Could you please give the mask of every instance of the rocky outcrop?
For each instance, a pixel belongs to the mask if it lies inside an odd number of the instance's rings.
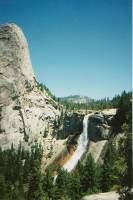
[[[29,55],[28,49],[28,45],[23,33],[19,27],[14,24],[9,24],[0,26],[0,146],[4,149],[10,148],[12,143],[17,148],[20,142],[26,149],[35,142],[43,143],[44,145],[45,152],[50,151],[55,142],[52,135],[53,129],[53,125],[56,118],[60,116],[60,113],[55,102],[47,95],[46,91],[43,92],[39,90],[37,82],[36,82]]]
[[[58,131],[57,136],[59,138],[64,139],[68,137],[69,136],[73,136],[78,135],[82,132],[83,128],[83,124],[84,114],[76,112],[66,112],[64,115],[64,116],[63,120],[62,125]]]
[[[104,193],[95,194],[83,197],[82,200],[118,200],[119,198],[119,194],[117,192],[113,191],[112,192],[108,192]]]
[[[89,156],[90,152],[95,162],[99,164],[103,164],[104,159],[106,150],[108,145],[108,140],[100,140],[102,141],[98,141],[96,142],[90,141],[89,144],[88,149],[85,156],[84,162],[86,161],[88,154]]]
[[[89,117],[88,124],[88,130],[89,144],[87,149],[86,154],[83,160],[83,162],[85,162],[90,152],[95,162],[97,162],[100,164],[102,164],[104,160],[105,153],[108,145],[108,141],[110,137],[111,131],[111,121],[116,113],[116,109],[107,109],[109,110],[104,110],[101,112],[99,111],[94,113]]]
[[[111,110],[110,108],[110,112],[104,112],[106,111],[100,112],[95,112],[94,114],[90,116],[88,123],[88,135],[90,140],[95,142],[100,140],[104,140],[105,138],[105,140],[109,139],[111,132],[111,121],[116,112],[112,112],[112,109]],[[115,109],[113,109],[113,110],[117,110]]]

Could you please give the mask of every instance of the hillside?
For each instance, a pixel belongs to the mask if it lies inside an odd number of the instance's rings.
[[[92,101],[92,99],[86,96],[74,95],[70,95],[72,96],[62,97],[58,98],[62,101],[70,102],[71,103],[80,103],[78,104],[88,103]]]

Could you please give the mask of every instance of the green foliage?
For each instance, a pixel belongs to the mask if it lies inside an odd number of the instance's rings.
[[[98,191],[99,189],[99,174],[100,176],[99,171],[100,173],[99,168],[98,164],[97,166],[93,159],[90,153],[89,156],[87,158],[85,165],[81,166],[83,165],[78,165],[79,175],[80,173],[80,179],[82,187],[82,192],[85,193],[86,193],[86,192],[90,194],[90,193],[94,193]]]
[[[100,187],[99,176],[100,178],[100,170],[99,166],[95,163],[91,155],[89,155],[86,160],[85,164],[84,165],[79,162],[77,167],[73,173],[71,174],[70,174],[63,170],[59,170],[58,175],[56,182],[56,186],[59,190],[60,195],[66,198],[74,200],[80,200],[82,195],[94,193],[99,191]]]
[[[49,88],[47,88],[45,84],[39,83],[37,83],[37,87],[40,91],[44,92],[44,90],[47,92],[48,96],[49,96],[54,100],[58,101],[58,98],[55,97],[55,95],[53,95]]]
[[[70,111],[79,110],[100,110],[112,108],[118,108],[119,106],[122,107],[122,109],[124,104],[127,107],[131,108],[131,92],[126,93],[125,90],[121,95],[117,95],[111,99],[107,98],[105,98],[98,100],[91,99],[88,103],[75,103],[62,99],[60,99],[59,103],[63,104],[67,111],[68,110],[72,110]],[[128,116],[130,121],[131,120],[130,115],[131,114],[129,111]],[[130,99],[130,102],[127,106],[127,101],[128,103]],[[121,103],[121,106],[120,105]],[[126,110],[125,111],[126,113]]]
[[[119,164],[118,161],[118,157],[119,159],[118,153],[115,146],[111,141],[108,145],[108,148],[105,155],[105,158],[103,166],[101,167],[102,171],[101,186],[102,191],[105,192],[109,191],[114,185],[119,185],[120,183],[120,179],[118,178],[120,178],[122,174],[120,172],[122,171],[119,169],[121,161]]]
[[[69,189],[69,196],[70,196],[72,200],[80,200],[82,195],[82,187],[80,178],[80,174],[78,173],[74,173],[73,176],[71,176],[70,184]]]
[[[54,195],[54,191],[53,178],[51,175],[51,172],[47,169],[45,172],[43,179],[43,189],[45,192],[45,197],[47,197],[47,199],[53,199]]]
[[[64,196],[67,198],[68,198],[70,186],[70,176],[67,172],[67,171],[59,169],[58,174],[58,176],[56,180],[56,187],[58,188],[60,196],[60,198]]]
[[[132,186],[132,158],[131,160],[132,156],[132,134],[130,133],[125,133],[123,138],[121,138],[119,145],[119,153],[120,157],[124,159],[125,167],[126,165],[121,181],[121,185],[124,186],[128,186],[130,189]]]
[[[105,99],[97,100],[91,100],[90,102],[86,103],[77,103],[69,102],[66,100],[60,100],[60,103],[63,104],[67,111],[68,110],[90,110],[88,109],[93,110],[100,110],[108,108],[112,108],[113,106],[113,104],[111,100],[108,99],[110,98],[103,98]]]
[[[113,187],[117,189],[117,188],[126,187],[124,186],[131,188],[132,186],[132,159],[131,161],[132,153],[132,139],[131,134],[126,134],[128,133],[124,134],[122,138],[120,139],[118,147],[116,149],[116,144],[115,146],[111,140],[109,144],[105,156],[104,163],[101,167],[101,178],[102,176],[101,183],[101,188],[103,192],[105,192],[110,191]]]
[[[31,200],[36,198],[39,200],[42,198],[40,196],[42,192],[41,189],[41,171],[40,167],[42,155],[42,148],[36,144],[36,145],[32,147],[31,152],[27,151],[24,150],[20,145],[18,150],[16,150],[12,147],[10,150],[6,150],[2,151],[0,148],[0,199],[3,200],[7,199],[6,200],[10,199],[10,200],[14,199],[23,200],[27,199]]]
[[[98,100],[91,99],[88,103],[76,103],[68,101],[64,98],[58,98],[54,95],[52,93],[49,89],[50,88],[47,88],[45,84],[39,83],[38,82],[37,87],[38,89],[43,92],[45,90],[47,93],[51,98],[59,103],[64,106],[66,110],[74,111],[81,110],[100,110],[112,108],[123,107],[123,105],[127,106],[127,101],[131,100],[131,93],[131,92],[126,93],[125,91],[120,95],[114,95],[116,96],[111,99],[107,98],[105,98]],[[129,107],[131,107],[131,101],[130,102]],[[129,117],[130,118],[130,114],[132,113],[128,113]],[[121,107],[120,105],[121,103]],[[130,120],[132,119],[128,119]],[[76,95],[75,96],[76,98]]]
[[[127,200],[131,199],[132,195],[129,191],[132,185],[132,159],[131,161],[132,153],[131,116],[131,93],[123,92],[122,96],[117,96],[110,101],[109,99],[105,99],[98,102],[93,102],[93,104],[89,105],[68,104],[68,102],[64,103],[67,109],[78,109],[85,108],[98,109],[118,106],[118,110],[115,118],[112,125],[116,136],[118,132],[123,132],[123,137],[119,141],[118,145],[115,146],[114,139],[110,140],[108,146],[105,156],[104,163],[100,166],[95,163],[91,155],[88,156],[84,165],[79,162],[75,170],[70,174],[65,171],[60,169],[58,172],[58,176],[55,184],[53,184],[53,177],[51,172],[47,169],[43,175],[41,172],[41,163],[43,152],[41,146],[37,145],[37,144],[31,148],[31,151],[24,150],[21,146],[16,151],[13,147],[9,150],[4,150],[3,152],[0,148],[0,199],[3,200],[62,200],[80,200],[83,195],[94,193],[101,191],[105,192],[113,189],[114,188],[129,188],[127,189],[123,189],[119,191],[120,195],[120,200]],[[65,114],[62,110],[61,117],[57,119],[54,123],[54,128],[57,129],[64,122]],[[44,86],[37,86],[43,91]],[[44,129],[44,136],[45,138],[47,133]],[[52,148],[49,155],[50,158],[52,154]]]
[[[132,129],[132,94],[131,92],[127,93],[124,91],[120,97],[119,100],[118,104],[118,108],[117,113],[112,123],[113,131],[113,132],[116,136],[119,132],[122,132],[123,133],[123,137],[121,139],[119,143],[118,156],[117,163],[119,163],[119,167],[118,167],[120,170],[123,162],[123,170],[120,176],[119,177],[121,186],[126,186],[131,187],[132,183],[132,159],[131,161],[132,153],[132,133],[131,135]]]
[[[119,122],[118,130],[119,130],[122,123],[125,119],[125,116],[128,122],[129,120],[131,124],[131,105],[132,93],[130,92],[126,93],[124,90],[121,95],[115,95],[112,99],[106,98],[105,98],[98,100],[91,99],[88,103],[76,103],[68,101],[64,98],[58,98],[54,95],[52,93],[49,89],[50,88],[47,88],[45,84],[39,83],[38,82],[37,87],[38,89],[43,92],[45,90],[47,93],[51,98],[59,103],[64,106],[66,110],[74,111],[81,110],[100,110],[112,108],[118,108],[119,112],[118,111],[118,115],[121,115]],[[115,122],[114,120],[114,125],[118,125]],[[126,117],[125,115],[126,112]],[[116,117],[118,120],[117,116]],[[130,129],[131,131],[131,126]],[[127,112],[128,110],[128,114]],[[76,98],[76,95],[75,96]]]
[[[125,131],[131,132],[132,130],[132,93],[130,92],[127,93],[124,91],[119,99],[118,106],[118,110],[116,115],[112,123],[113,131],[113,132],[117,134],[117,133],[122,132],[124,127],[123,128],[124,123],[126,123],[128,127],[127,128],[129,129]]]
[[[9,150],[2,151],[0,148],[0,200],[10,200],[14,199],[23,200],[36,200],[34,199],[43,200],[80,200],[82,196],[102,191],[108,191],[112,189],[115,185],[119,186],[118,188],[125,186],[131,187],[131,137],[126,133],[124,138],[120,140],[119,148],[117,148],[112,141],[109,143],[107,151],[105,157],[104,164],[101,166],[95,163],[91,155],[88,156],[84,165],[79,162],[75,170],[71,174],[66,171],[59,169],[55,185],[53,182],[54,179],[51,172],[47,169],[43,175],[41,172],[42,147],[36,145],[32,147],[30,152],[25,150],[20,146],[17,152],[13,147]],[[128,200],[128,198],[124,199],[121,192],[121,200]]]

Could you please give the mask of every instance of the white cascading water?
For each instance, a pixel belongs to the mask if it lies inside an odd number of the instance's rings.
[[[70,159],[66,162],[62,168],[68,171],[69,172],[71,172],[77,164],[79,160],[80,160],[84,153],[85,153],[88,142],[88,120],[90,115],[91,115],[93,114],[89,114],[85,116],[83,122],[83,131],[80,135],[80,136],[78,140],[78,145],[76,150]],[[55,176],[54,177],[53,184],[55,185],[57,177],[59,176],[57,175]]]
[[[86,149],[88,142],[88,119],[91,114],[88,115],[87,114],[84,118],[83,123],[83,131],[80,135],[79,139],[78,140],[78,145],[76,150],[70,159],[64,164],[63,169],[68,170],[66,171],[71,172],[77,164],[78,162],[81,158],[86,150]]]

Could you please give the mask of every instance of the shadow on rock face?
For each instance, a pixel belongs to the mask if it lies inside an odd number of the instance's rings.
[[[88,123],[88,136],[90,140],[96,142],[100,140],[109,139],[110,134],[111,132],[111,128],[108,124],[107,120],[106,118],[108,117],[105,118],[104,114],[97,112],[95,113],[91,116],[90,117]]]

